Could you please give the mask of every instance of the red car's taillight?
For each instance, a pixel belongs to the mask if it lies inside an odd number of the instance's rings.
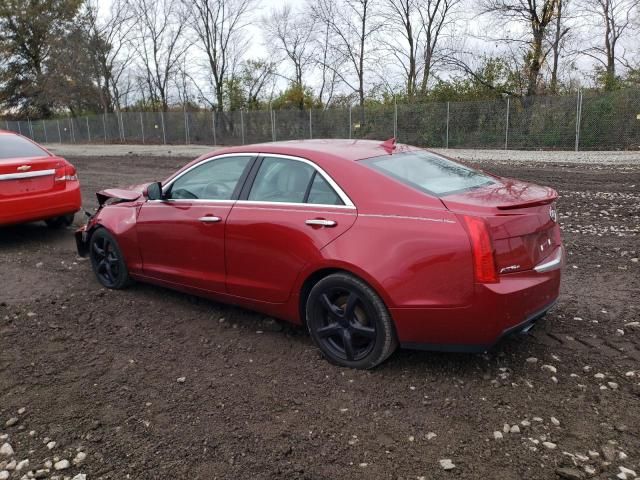
[[[485,221],[479,217],[466,216],[462,216],[465,222],[471,243],[473,256],[475,278],[477,282],[484,283],[498,283],[498,278],[497,271],[495,263],[494,250],[491,238]]]
[[[55,174],[54,181],[56,182],[77,181],[77,174],[76,170],[74,166],[70,164],[66,164],[66,165],[62,167],[58,167]]]

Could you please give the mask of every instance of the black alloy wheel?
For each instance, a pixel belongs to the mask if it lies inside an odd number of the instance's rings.
[[[337,272],[321,280],[311,290],[307,303],[307,324],[312,338],[328,360],[339,365],[355,368],[371,368],[382,362],[395,350],[397,343],[391,318],[382,300],[366,283],[351,275]]]
[[[107,288],[116,289],[122,288],[129,283],[129,277],[125,262],[120,249],[114,237],[107,231],[103,228],[100,228],[93,233],[90,242],[90,255],[92,267],[97,278],[100,283]]]

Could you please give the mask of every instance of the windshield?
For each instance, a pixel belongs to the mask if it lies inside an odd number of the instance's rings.
[[[446,159],[430,152],[422,151],[413,151],[371,158],[361,161],[376,170],[407,185],[433,195],[440,196],[489,184],[495,183],[493,178],[477,171]]]
[[[0,162],[4,159],[35,157],[47,157],[50,155],[44,150],[28,140],[20,136],[11,134],[0,134]]]

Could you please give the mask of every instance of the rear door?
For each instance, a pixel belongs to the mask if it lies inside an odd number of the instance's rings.
[[[55,182],[55,176],[64,176],[64,161],[50,154],[26,138],[13,134],[0,134],[0,198],[19,198],[64,188],[64,182]]]
[[[320,257],[320,250],[351,227],[356,219],[356,209],[348,197],[330,177],[316,165],[304,159],[280,155],[267,155],[258,161],[239,200],[232,209],[227,221],[226,244],[227,291],[234,295],[266,302],[277,303],[285,302],[289,297],[298,274],[306,264]]]
[[[235,154],[216,157],[201,162],[182,173],[163,188],[165,199],[145,202],[140,209],[136,224],[139,245],[145,275],[175,284],[212,292],[225,293],[225,272],[224,249],[226,220],[254,159],[253,155]]]

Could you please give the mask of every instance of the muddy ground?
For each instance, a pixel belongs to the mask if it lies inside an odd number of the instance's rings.
[[[40,223],[0,229],[0,436],[0,444],[10,443],[14,455],[0,455],[0,472],[14,459],[30,461],[21,471],[7,470],[13,480],[31,472],[44,478],[143,479],[285,478],[290,479],[481,479],[622,478],[620,467],[640,471],[640,166],[483,162],[484,169],[553,186],[561,193],[559,209],[569,259],[559,304],[529,335],[509,339],[485,355],[399,351],[376,370],[364,372],[337,368],[323,360],[306,333],[251,312],[140,283],[122,292],[101,289],[87,263],[75,254],[72,230],[52,231]],[[86,207],[94,206],[96,189],[162,179],[187,159],[162,157],[105,158],[75,157]],[[55,471],[47,462],[71,461],[70,467]],[[456,468],[445,472],[439,462],[449,458]]]

